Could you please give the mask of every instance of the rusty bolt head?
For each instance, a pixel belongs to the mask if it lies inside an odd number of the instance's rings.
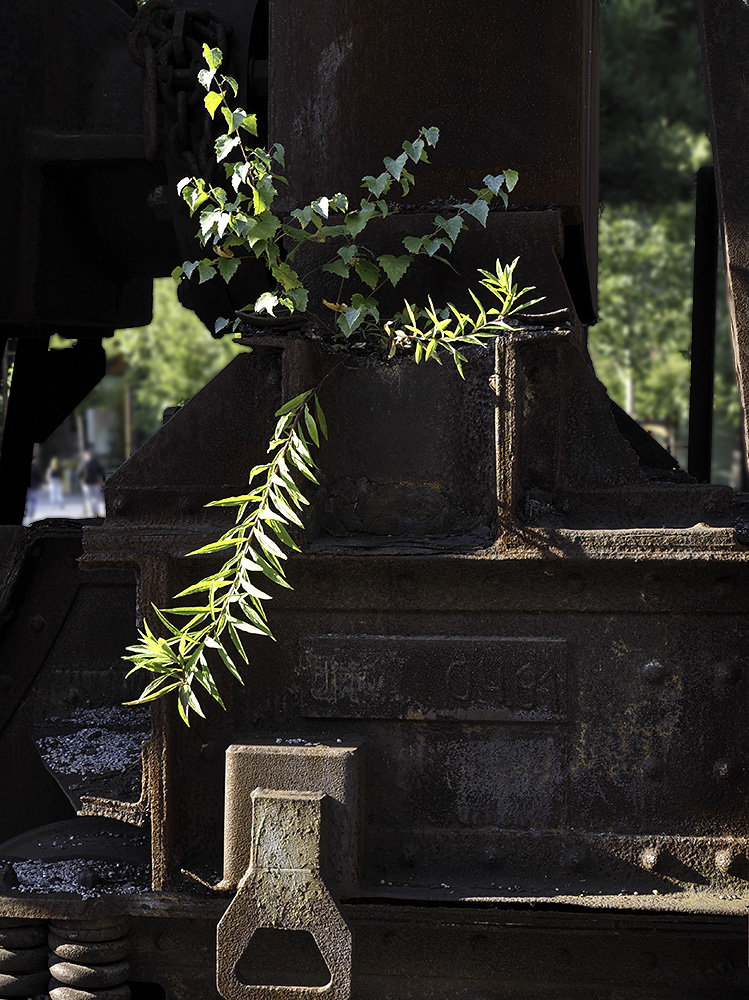
[[[652,846],[644,849],[640,855],[640,864],[648,871],[654,871],[657,867],[659,859],[659,853],[658,848]]]
[[[41,615],[33,615],[29,622],[29,627],[31,631],[38,634],[44,631],[46,627],[46,619]]]
[[[653,659],[647,662],[641,669],[641,676],[647,682],[653,684],[661,684],[669,677],[669,669],[658,660]]]
[[[735,761],[729,758],[723,758],[718,760],[714,763],[713,770],[714,776],[719,780],[725,782],[729,782],[735,779],[738,773],[738,768]]]
[[[641,773],[648,779],[655,780],[661,777],[663,772],[663,762],[658,756],[653,756],[644,759],[641,763]]]

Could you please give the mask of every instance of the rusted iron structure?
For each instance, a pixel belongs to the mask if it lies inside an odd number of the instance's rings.
[[[522,176],[509,213],[492,213],[487,230],[463,235],[454,260],[460,273],[520,254],[524,278],[545,294],[544,313],[472,359],[465,384],[448,371],[404,363],[347,365],[331,376],[325,407],[335,440],[320,452],[325,483],[314,495],[306,547],[289,572],[296,589],[273,599],[277,643],[252,642],[245,689],[227,690],[227,710],[185,729],[167,702],[147,714],[120,706],[130,693],[119,659],[139,617],[196,578],[210,563],[184,557],[225,523],[205,501],[241,489],[248,466],[262,458],[275,410],[332,364],[321,347],[300,337],[244,334],[254,353],[239,357],[107,480],[105,521],[17,526],[8,506],[2,533],[0,665],[0,997],[276,1000],[396,998],[726,998],[746,995],[746,917],[749,904],[749,777],[745,730],[747,689],[746,536],[741,505],[729,489],[696,482],[607,398],[586,357],[585,330],[595,313],[596,0],[542,4],[414,2],[353,8],[342,1],[246,3],[219,0],[201,12],[157,0],[139,12],[122,1],[16,4],[3,43],[12,84],[2,97],[6,134],[3,181],[24,194],[9,207],[12,281],[2,303],[4,330],[20,342],[0,470],[17,473],[55,416],[45,408],[50,387],[73,379],[45,358],[49,332],[78,331],[81,383],[94,381],[103,333],[148,319],[150,280],[190,254],[189,228],[171,191],[181,173],[210,170],[210,137],[191,83],[203,39],[225,46],[271,139],[285,142],[299,198],[347,188],[421,124],[439,123],[444,136],[410,213],[391,216],[376,239],[394,246],[428,204],[448,202],[486,172],[512,164]],[[742,185],[740,86],[749,9],[725,0],[702,12],[722,208],[743,377]],[[457,297],[463,284],[427,268],[413,277],[411,297],[434,287]],[[233,306],[207,296],[194,302],[207,320]]]

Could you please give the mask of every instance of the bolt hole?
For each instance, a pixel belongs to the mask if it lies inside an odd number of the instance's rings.
[[[325,961],[311,933],[307,931],[266,928],[259,928],[252,936],[234,971],[241,985],[256,986],[326,987],[331,983],[332,977]]]

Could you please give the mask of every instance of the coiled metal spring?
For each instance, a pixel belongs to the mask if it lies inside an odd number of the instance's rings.
[[[129,965],[126,959],[129,947],[127,919],[115,919],[83,922],[67,921],[50,924],[48,941],[49,949],[49,992],[50,1000],[130,1000],[131,993],[126,981],[129,975]]]
[[[46,942],[47,928],[45,923],[3,917],[0,921],[0,998],[29,998],[46,991],[48,982],[47,960],[48,954]]]

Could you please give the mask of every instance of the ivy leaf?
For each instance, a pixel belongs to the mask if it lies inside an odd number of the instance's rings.
[[[226,158],[229,152],[241,142],[239,136],[222,135],[217,138],[215,142],[215,150],[217,159],[219,162]]]
[[[190,278],[195,270],[199,265],[199,261],[185,261],[182,265],[182,270],[188,279]]]
[[[198,266],[199,276],[199,283],[201,284],[215,276],[216,272],[215,267],[206,261],[201,261]]]
[[[239,123],[239,127],[245,130],[254,136],[258,136],[257,115],[255,114],[249,114]]]
[[[225,85],[229,87],[232,91],[234,96],[236,97],[238,93],[239,89],[238,83],[233,77],[229,76],[222,76],[222,79]]]
[[[432,147],[436,146],[440,136],[439,128],[435,127],[426,128],[422,128],[421,133],[428,145]]]
[[[211,208],[203,211],[200,217],[200,228],[201,232],[204,237],[209,233],[217,222],[221,213],[215,209]]]
[[[203,56],[209,68],[210,69],[215,70],[220,67],[223,59],[223,55],[221,49],[217,48],[210,48],[205,42],[202,49]]]
[[[327,197],[324,196],[319,199],[312,202],[312,207],[317,214],[323,218],[327,219],[329,215],[329,209],[330,203]]]
[[[338,251],[338,256],[348,265],[351,263],[352,259],[357,254],[357,246],[354,244],[340,248]]]
[[[206,91],[210,90],[211,84],[215,76],[215,70],[207,69],[201,69],[198,74],[198,81]]]
[[[419,162],[424,154],[424,148],[425,144],[423,139],[417,139],[413,144],[405,140],[402,147],[415,164]]]
[[[204,98],[204,105],[210,116],[213,120],[216,111],[222,102],[222,95],[215,91],[209,91]]]
[[[265,312],[274,317],[274,310],[278,303],[278,298],[274,293],[268,292],[263,292],[256,300],[253,307],[253,311],[259,314]]]
[[[435,223],[446,232],[453,243],[457,240],[458,235],[463,227],[463,223],[461,217],[456,215],[447,220],[440,215],[435,217]]]
[[[388,191],[392,182],[390,174],[386,171],[375,177],[371,175],[364,176],[362,186],[367,188],[376,198],[380,198],[380,196]]]
[[[507,169],[504,171],[505,185],[508,192],[512,192],[518,181],[519,175],[517,171],[511,169]]]
[[[395,160],[389,157],[385,157],[383,162],[387,170],[396,181],[400,180],[401,174],[408,159],[408,155],[405,151]]]
[[[495,176],[489,174],[483,178],[483,182],[495,196],[498,194],[505,180],[505,175],[501,173]]]
[[[287,296],[291,301],[295,310],[303,312],[307,311],[309,293],[307,289],[302,287],[288,289]]]
[[[285,262],[280,262],[272,267],[272,272],[274,276],[283,286],[285,290],[302,287],[301,282],[297,273],[292,267]]]
[[[482,198],[478,197],[473,203],[463,203],[460,207],[464,209],[466,213],[477,219],[484,228],[488,217],[489,208],[487,203]]]
[[[227,107],[222,108],[222,113],[227,123],[229,133],[235,132],[243,123],[247,116],[245,110],[241,108],[231,110]]]
[[[219,257],[215,263],[221,276],[227,284],[237,271],[240,261],[236,258],[225,258]],[[229,323],[226,319],[223,325]]]
[[[220,317],[216,319],[214,327],[214,333],[217,334],[226,327],[230,323],[229,319],[225,317]]]
[[[378,262],[383,269],[390,282],[394,287],[404,275],[413,260],[409,255],[402,255],[398,257],[389,254],[378,257]]]
[[[340,314],[337,319],[337,324],[347,337],[351,335],[361,324],[363,320],[362,309],[351,306],[345,312]]]
[[[382,276],[380,269],[374,263],[362,258],[356,260],[354,267],[361,280],[371,288],[375,289]]]
[[[303,227],[307,226],[311,220],[314,214],[314,210],[312,205],[309,205],[301,209],[296,209],[291,212],[292,216],[300,221]]]
[[[365,297],[359,293],[354,293],[351,304],[356,308],[362,308],[366,315],[371,315],[376,322],[379,322],[379,312],[377,299],[372,296]]]
[[[447,240],[440,238],[435,239],[425,239],[423,242],[423,247],[427,253],[431,258],[442,246],[446,246],[450,249],[452,249],[451,244]]]
[[[349,265],[342,260],[335,260],[322,266],[322,271],[335,274],[345,278],[349,278]]]
[[[413,254],[418,254],[421,250],[425,237],[418,237],[408,236],[404,238],[403,243],[406,249]]]

